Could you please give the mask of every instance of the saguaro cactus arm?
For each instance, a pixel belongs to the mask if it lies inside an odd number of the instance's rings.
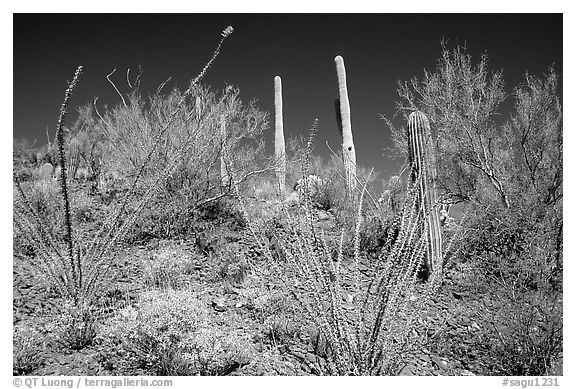
[[[285,177],[286,171],[285,148],[285,142],[283,128],[283,116],[282,85],[280,76],[276,76],[274,79],[274,84],[275,122],[275,155],[277,166],[276,173],[278,181],[280,197],[285,198]]]
[[[346,72],[343,58],[340,56],[336,56],[334,61],[335,61],[337,73],[339,89],[340,114],[342,130],[342,143],[343,157],[346,173],[346,177],[349,194],[351,197],[356,187],[356,154],[353,139],[350,112],[350,106],[348,96],[346,77]]]
[[[416,111],[409,115],[408,122],[408,135],[409,157],[412,168],[412,181],[418,185],[418,199],[420,206],[420,214],[423,224],[423,231],[427,234],[428,248],[426,263],[427,273],[436,279],[440,279],[442,272],[442,239],[439,212],[437,201],[436,181],[437,177],[434,150],[431,134],[429,121],[423,113]]]

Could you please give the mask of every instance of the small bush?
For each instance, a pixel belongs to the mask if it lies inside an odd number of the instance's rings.
[[[144,270],[144,277],[145,281],[148,285],[162,289],[170,288],[177,289],[187,286],[188,278],[194,271],[194,266],[198,259],[198,254],[186,251],[180,248],[168,246],[161,249],[152,255],[150,259],[145,263]]]
[[[220,263],[218,273],[222,278],[225,281],[237,286],[243,283],[251,267],[248,258],[247,247],[236,242],[223,246],[218,255]]]
[[[246,224],[241,212],[231,199],[221,199],[220,200],[208,203],[198,208],[196,215],[197,218],[204,221],[212,222],[214,224],[226,224],[243,228]]]
[[[144,294],[138,306],[125,308],[110,320],[104,328],[100,336],[109,349],[115,350],[113,354],[106,356],[118,374],[130,374],[136,372],[159,375],[222,375],[232,364],[231,356],[236,355],[247,347],[246,338],[241,336],[234,331],[225,331],[214,325],[205,306],[190,290],[172,291],[152,291]]]
[[[522,205],[511,209],[499,208],[483,212],[477,212],[467,226],[468,232],[461,250],[465,263],[455,264],[458,269],[468,268],[469,274],[465,277],[459,276],[478,293],[485,294],[492,303],[482,315],[482,320],[489,333],[486,344],[490,345],[494,369],[497,374],[516,375],[545,375],[550,373],[553,364],[560,358],[563,343],[562,286],[561,209]]]
[[[90,196],[84,191],[78,191],[71,202],[72,216],[73,221],[77,226],[89,224],[96,225],[100,225],[105,215],[101,205],[96,202],[94,198]]]
[[[550,374],[552,366],[561,356],[563,344],[562,279],[558,279],[558,272],[548,250],[529,244],[525,244],[521,255],[512,255],[506,259],[495,257],[496,271],[483,272],[488,285],[486,289],[496,307],[491,307],[485,316],[485,320],[491,333],[491,344],[497,360],[496,366],[500,374],[527,375],[545,375]]]
[[[31,373],[42,365],[43,361],[42,353],[45,348],[45,342],[40,332],[33,327],[21,324],[19,325],[15,325],[13,331],[13,375],[26,375]]]
[[[51,340],[60,347],[71,350],[79,350],[92,345],[96,336],[98,325],[98,321],[101,317],[99,309],[86,303],[77,303],[67,300],[61,304],[61,308],[59,313],[51,317],[45,327]]]
[[[398,233],[398,228],[392,220],[383,220],[379,217],[372,217],[367,219],[360,232],[360,250],[368,256],[377,258],[379,255],[386,254],[391,248]]]
[[[298,311],[296,302],[288,295],[284,292],[277,291],[261,295],[254,300],[254,306],[263,319],[264,329],[264,334],[271,343],[275,346],[279,346],[293,341],[300,332],[302,325],[301,312]]]

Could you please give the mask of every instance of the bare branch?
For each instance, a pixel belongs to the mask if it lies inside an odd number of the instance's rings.
[[[110,76],[115,73],[116,69],[115,67],[114,70],[109,74],[107,76],[108,81],[109,81],[116,91],[121,98],[124,106],[127,108],[127,105],[125,100],[123,96],[116,86],[112,80],[111,82]]]
[[[109,126],[109,123],[103,118],[98,110],[97,105],[98,96],[97,98],[96,96],[93,101],[93,104],[96,112],[99,117],[102,121],[103,122],[108,126]]]
[[[170,77],[160,84],[161,85],[157,88],[156,93],[157,94],[159,94],[164,87],[166,83],[170,81],[172,77],[171,75]]]
[[[132,89],[133,87],[130,82],[130,78],[129,76],[130,72],[130,68],[127,69],[126,79],[127,77],[127,82],[130,88]]]

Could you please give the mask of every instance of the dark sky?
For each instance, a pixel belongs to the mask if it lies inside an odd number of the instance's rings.
[[[85,14],[73,15],[51,14],[14,14],[14,111],[13,136],[46,143],[46,127],[53,136],[67,80],[71,79],[77,65],[83,65],[85,70],[72,101],[70,112],[99,96],[98,106],[119,104],[120,99],[105,78],[112,69],[117,68],[114,78],[120,90],[127,91],[125,76],[127,68],[137,69],[139,63],[143,70],[141,87],[146,91],[155,90],[162,81],[172,76],[168,87],[186,87],[190,79],[198,74],[218,43],[221,31],[229,24],[236,30],[224,43],[220,54],[203,81],[219,91],[228,83],[240,88],[242,101],[257,99],[259,108],[270,113],[270,128],[266,137],[268,150],[272,153],[273,113],[273,77],[280,74],[283,82],[285,135],[299,133],[306,134],[314,118],[320,119],[316,152],[328,155],[325,140],[336,150],[340,142],[334,112],[334,101],[339,95],[333,58],[342,54],[346,65],[353,131],[359,165],[374,168],[385,176],[393,175],[399,163],[391,161],[383,149],[390,143],[388,130],[379,114],[391,116],[395,113],[396,81],[422,75],[424,69],[433,70],[440,55],[440,41],[446,39],[450,47],[465,43],[476,60],[486,51],[493,69],[503,69],[509,92],[522,79],[525,71],[541,76],[551,64],[562,75],[562,14],[232,14]],[[70,114],[68,125],[75,118]]]

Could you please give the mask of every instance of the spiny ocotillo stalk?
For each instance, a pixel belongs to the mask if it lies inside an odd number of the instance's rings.
[[[285,142],[283,128],[283,116],[282,85],[280,76],[276,76],[274,79],[274,88],[275,118],[275,155],[277,166],[276,173],[279,187],[279,191],[281,198],[285,198],[285,177],[286,171],[285,148]]]
[[[343,57],[339,56],[335,56],[335,61],[337,73],[339,89],[340,112],[343,158],[345,168],[348,191],[349,195],[352,196],[356,187],[356,156],[352,133],[350,110],[346,79],[346,74]]]
[[[67,168],[64,144],[64,124],[67,113],[68,106],[71,95],[74,89],[77,84],[83,68],[79,66],[76,71],[73,79],[69,84],[65,93],[65,97],[60,109],[60,113],[57,124],[56,137],[61,168],[60,185],[62,193],[64,208],[65,240],[67,247],[67,252],[71,265],[72,281],[75,287],[69,286],[71,291],[77,290],[81,285],[81,271],[80,264],[75,261],[73,249],[72,227],[70,205],[67,180]],[[75,301],[78,296],[73,293]]]
[[[409,159],[412,166],[412,181],[418,185],[418,197],[420,214],[423,224],[423,230],[427,234],[428,246],[426,264],[428,276],[439,279],[442,273],[442,243],[441,228],[437,200],[436,184],[437,176],[433,143],[428,119],[423,113],[416,111],[409,115],[408,132]]]
[[[227,137],[225,116],[223,114],[220,119],[220,126],[221,148],[220,161],[221,179],[221,183],[223,187],[229,187],[231,178],[228,169],[227,162],[228,164],[227,157],[228,157],[226,143]]]

